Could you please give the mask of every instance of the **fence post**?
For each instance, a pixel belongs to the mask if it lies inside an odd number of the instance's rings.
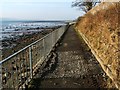
[[[45,50],[45,39],[43,37],[43,47],[44,51],[43,49],[44,58],[44,60],[46,55]]]
[[[54,43],[53,38],[54,38],[53,35],[54,32],[52,32],[52,48],[54,44],[53,41]]]
[[[31,79],[33,77],[33,73],[32,62],[32,47],[30,45],[29,50],[29,55],[30,65],[30,69]]]
[[[0,90],[2,90],[2,63],[0,63]]]

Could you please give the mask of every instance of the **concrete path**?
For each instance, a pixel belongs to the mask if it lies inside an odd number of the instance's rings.
[[[95,58],[92,54],[90,50],[81,37],[77,35],[77,34],[73,28],[74,27],[70,26],[60,43],[60,44],[57,48],[55,52],[57,55],[56,64],[53,71],[53,68],[50,69],[52,70],[41,78],[43,79],[37,78],[33,80],[34,82],[31,86],[34,88],[38,87],[39,88],[100,88],[98,87],[105,88],[106,86],[106,82],[107,76],[105,76],[105,74],[102,70],[100,66]]]

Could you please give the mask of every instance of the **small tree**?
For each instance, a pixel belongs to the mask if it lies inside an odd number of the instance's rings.
[[[100,3],[100,1],[97,2],[95,2],[95,0],[76,0],[76,1],[72,2],[72,7],[79,7],[80,9],[83,10],[86,14],[89,10],[92,9],[97,3]],[[97,0],[96,1],[97,1]]]

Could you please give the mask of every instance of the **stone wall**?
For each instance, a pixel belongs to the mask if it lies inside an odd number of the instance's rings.
[[[76,29],[86,42],[91,49],[92,52],[95,56],[103,69],[106,73],[112,80],[115,84],[117,88],[120,88],[120,56],[119,58],[120,51],[120,47],[119,49],[120,43],[119,41],[120,37],[120,28],[119,26],[120,22],[119,18],[120,12],[120,3],[103,2],[91,10],[86,14],[83,17],[79,18],[78,22],[77,22],[75,27]]]

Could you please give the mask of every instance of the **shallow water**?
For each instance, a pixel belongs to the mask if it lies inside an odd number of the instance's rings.
[[[42,31],[37,29],[41,28],[48,28],[49,26],[49,28],[57,26],[65,25],[66,23],[65,22],[57,21],[2,21],[2,25],[0,27],[0,40],[8,39],[9,38],[13,38],[17,36],[20,36],[24,34],[28,34],[36,32],[39,32]]]

